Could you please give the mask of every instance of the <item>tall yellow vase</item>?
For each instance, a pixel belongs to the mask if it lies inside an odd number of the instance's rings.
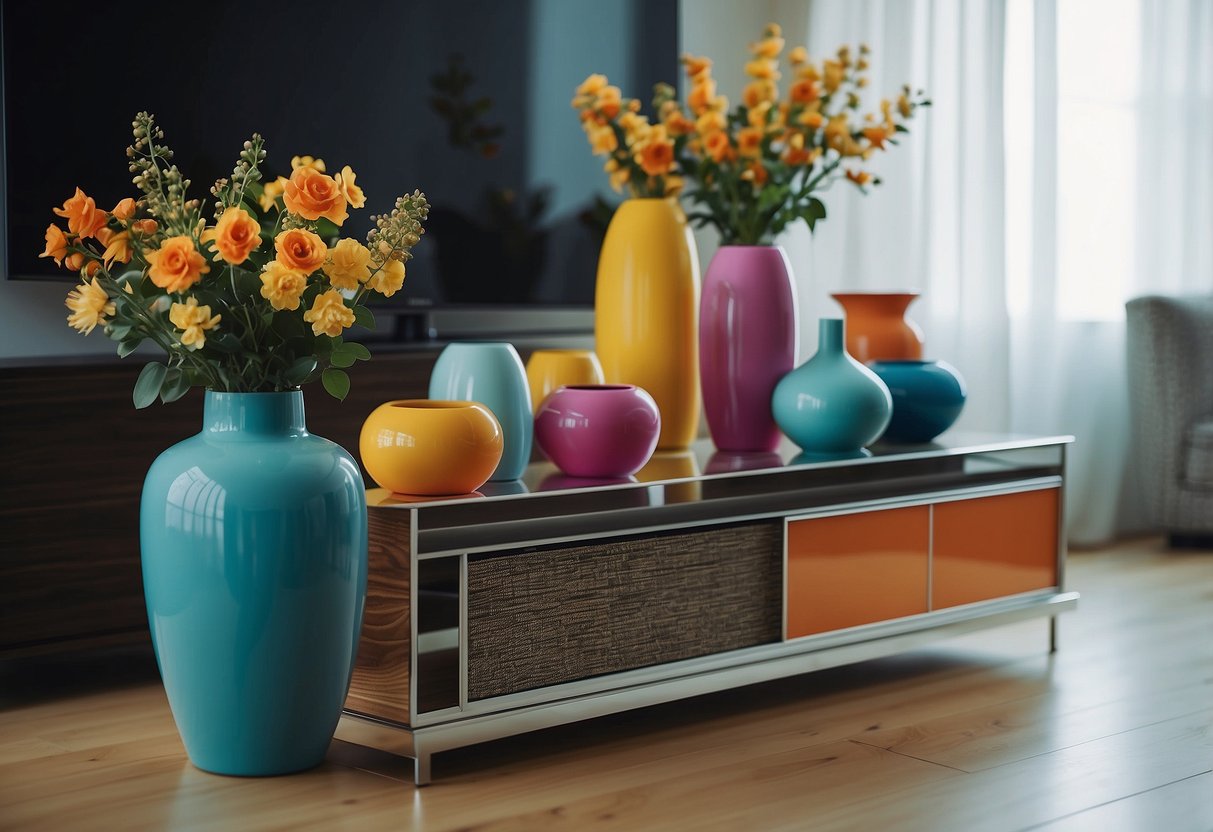
[[[696,436],[700,409],[700,394],[697,343],[699,268],[695,244],[680,207],[668,200],[655,199],[629,199],[621,205],[609,225],[598,263],[595,309],[596,350],[607,383],[635,384],[650,393],[658,405],[662,422],[658,449],[685,449]]]

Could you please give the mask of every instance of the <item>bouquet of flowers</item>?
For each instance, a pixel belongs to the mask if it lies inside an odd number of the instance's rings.
[[[53,212],[66,221],[66,230],[56,223],[47,227],[44,256],[79,274],[82,282],[67,295],[68,323],[85,335],[100,325],[123,358],[147,340],[163,348],[168,360],[145,365],[132,393],[137,408],[178,399],[194,384],[225,392],[286,391],[318,378],[330,395],[343,400],[351,385],[344,369],[371,356],[365,346],[342,339],[343,332],[356,323],[373,330],[375,318],[363,302],[372,291],[389,297],[402,288],[412,248],[419,242],[430,207],[421,191],[398,198],[391,212],[377,216],[364,244],[352,238],[327,239],[367,199],[348,165],[333,177],[326,174],[323,160],[295,156],[290,177],[262,184],[263,138],[256,133],[245,143],[232,174],[212,186],[213,216],[208,220],[204,201],[186,197],[190,183],[178,169],[153,116],[140,112],[133,122],[134,143],[127,149],[130,171],[141,196],[123,198],[112,211],[104,211],[80,189]]]
[[[922,92],[905,85],[895,99],[883,98],[878,112],[860,116],[861,90],[868,86],[869,48],[861,45],[855,54],[847,45],[820,62],[811,61],[804,47],[796,47],[786,54],[793,81],[783,96],[779,91],[780,61],[785,43],[778,25],[769,24],[758,42],[751,45],[743,101],[730,112],[728,98],[717,94],[710,58],[684,55],[683,62],[691,87],[684,107],[669,84],[657,84],[654,95],[655,125],[639,113],[639,101],[621,99],[618,88],[609,86],[603,76],[591,75],[578,89],[572,105],[578,109],[594,153],[608,155],[606,168],[617,191],[626,183],[634,196],[661,196],[680,192],[689,181],[690,221],[717,228],[723,244],[768,244],[790,224],[803,219],[812,231],[827,211],[817,194],[842,178],[865,192],[880,181],[862,166],[875,152],[894,145],[918,107],[931,105]]]

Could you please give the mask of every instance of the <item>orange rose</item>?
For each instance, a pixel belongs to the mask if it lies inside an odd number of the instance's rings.
[[[618,115],[622,107],[621,90],[616,86],[607,86],[598,92],[596,103],[596,107],[599,113],[604,117],[608,119],[612,119]]]
[[[98,209],[93,198],[87,197],[81,189],[77,187],[74,195],[63,204],[62,208],[53,209],[55,214],[68,219],[68,228],[71,233],[85,238],[94,236],[99,229],[105,226],[108,218],[105,212]]]
[[[58,226],[50,224],[45,233],[46,246],[44,252],[38,257],[51,257],[57,265],[62,265],[63,260],[67,255],[68,241],[65,234]]]
[[[718,131],[710,134],[704,139],[706,153],[717,163],[734,158],[734,151],[731,145],[727,134],[723,131]]]
[[[290,178],[284,187],[283,198],[286,209],[309,220],[316,220],[323,216],[340,226],[348,217],[346,198],[334,179],[310,167],[299,167],[293,171]]]
[[[710,108],[716,95],[716,85],[714,80],[709,77],[705,77],[695,84],[688,98],[688,105],[694,113],[700,115]]]
[[[328,254],[328,249],[324,242],[315,233],[302,229],[290,229],[279,234],[275,239],[276,259],[286,267],[306,274],[310,274],[323,266]]]
[[[684,55],[682,59],[688,77],[697,81],[701,75],[705,76],[710,72],[712,65],[712,59],[704,57]]]
[[[218,256],[227,263],[237,265],[244,263],[250,253],[261,245],[260,224],[245,211],[238,207],[233,206],[226,209],[217,222],[215,227],[204,231],[201,237],[203,243],[214,241]]]
[[[807,104],[817,100],[819,95],[816,82],[808,79],[802,79],[793,83],[789,91],[790,100],[794,102]]]
[[[132,198],[128,197],[120,201],[114,209],[112,213],[115,218],[124,223],[132,218],[136,210],[136,201]]]
[[[648,176],[659,176],[670,172],[674,162],[674,143],[665,138],[665,131],[661,126],[653,129],[653,135],[636,154],[636,160]]]
[[[763,137],[763,132],[760,128],[748,127],[739,131],[737,135],[738,151],[741,156],[754,157],[758,156],[761,151],[761,144]]]
[[[203,255],[197,251],[193,239],[188,236],[176,236],[164,240],[159,249],[148,252],[145,256],[149,266],[149,275],[155,285],[171,293],[181,292],[199,281],[210,269]]]

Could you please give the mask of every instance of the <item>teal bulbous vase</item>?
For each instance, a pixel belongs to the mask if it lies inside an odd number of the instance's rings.
[[[821,319],[819,325],[819,349],[812,358],[783,377],[777,385],[772,397],[773,415],[781,430],[806,452],[828,454],[853,452],[875,441],[888,425],[892,410],[892,401],[888,388],[873,372],[850,356],[844,349],[844,325],[842,319]]]
[[[200,769],[221,774],[251,776],[283,774],[314,767],[323,761],[339,718],[349,686],[361,625],[367,580],[367,515],[364,485],[356,462],[341,446],[306,432],[302,391],[278,393],[206,393],[203,431],[162,452],[149,469],[142,494],[140,519],[143,580],[153,644],[173,716],[190,759]]]

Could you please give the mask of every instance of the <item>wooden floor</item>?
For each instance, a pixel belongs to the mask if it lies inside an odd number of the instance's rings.
[[[1166,552],[1156,540],[1071,556],[1068,585],[1084,594],[1078,610],[1061,619],[1061,652],[1048,656],[1046,623],[1030,622],[943,643],[933,649],[597,720],[439,755],[434,762],[435,785],[415,790],[409,762],[335,741],[325,766],[306,774],[270,779],[225,778],[202,773],[188,764],[147,652],[0,666],[0,828],[17,830],[305,829],[936,830],[1213,830],[1213,551]]]

